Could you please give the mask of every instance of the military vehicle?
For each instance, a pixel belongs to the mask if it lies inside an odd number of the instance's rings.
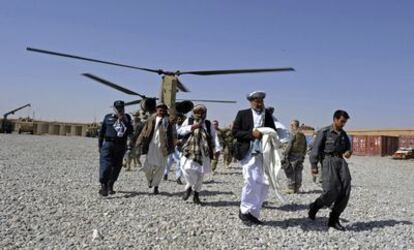
[[[30,134],[34,134],[34,122],[32,118],[28,117],[24,118],[19,118],[16,123],[15,129],[19,134],[26,133]]]
[[[176,95],[178,91],[185,92],[189,92],[188,88],[184,86],[179,77],[183,75],[192,75],[205,76],[231,74],[259,73],[270,72],[275,72],[294,71],[294,69],[289,67],[281,68],[240,69],[222,70],[185,71],[168,71],[161,69],[153,69],[134,66],[107,61],[95,59],[57,52],[34,48],[26,47],[28,51],[52,55],[98,63],[121,67],[159,74],[162,78],[160,97],[148,97],[144,95],[128,89],[104,79],[89,73],[85,73],[82,75],[126,94],[140,97],[141,99],[128,102],[125,105],[141,104],[142,109],[147,112],[153,112],[155,109],[156,100],[159,100],[164,103],[170,108],[169,112],[174,118],[176,112],[187,113],[193,108],[193,101],[198,102],[210,102],[235,103],[235,101],[209,100],[184,100],[177,102]]]
[[[14,124],[10,121],[7,119],[9,115],[14,115],[16,112],[21,110],[27,107],[31,107],[31,105],[29,104],[27,104],[20,107],[10,111],[4,114],[3,113],[3,118],[1,122],[1,128],[0,132],[3,133],[12,133],[14,129]]]
[[[86,132],[86,136],[89,137],[97,137],[98,135],[99,130],[100,128],[100,124],[99,124],[95,122],[94,122],[90,124],[88,124]]]

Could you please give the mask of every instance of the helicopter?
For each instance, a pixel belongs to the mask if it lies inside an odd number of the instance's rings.
[[[129,105],[140,104],[143,111],[151,113],[154,112],[157,100],[166,104],[169,108],[169,112],[170,116],[175,117],[177,111],[185,114],[192,110],[193,106],[193,101],[200,102],[236,103],[235,101],[213,100],[206,100],[202,99],[196,100],[177,100],[181,102],[177,102],[176,95],[178,91],[186,93],[191,91],[180,81],[179,77],[183,75],[191,75],[206,76],[217,75],[238,74],[257,73],[294,71],[293,67],[273,68],[239,69],[217,70],[182,71],[169,71],[161,69],[155,69],[140,67],[124,64],[108,61],[84,57],[76,55],[58,52],[35,48],[27,47],[26,50],[28,51],[57,56],[98,63],[138,70],[157,74],[161,76],[162,80],[161,85],[161,89],[159,97],[149,97],[123,87],[110,81],[89,73],[83,73],[82,75],[88,78],[127,94],[137,96],[142,99],[126,102],[125,105]]]

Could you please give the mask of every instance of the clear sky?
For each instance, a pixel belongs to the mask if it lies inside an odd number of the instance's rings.
[[[210,119],[218,119],[227,125],[235,116],[237,111],[248,106],[245,95],[252,90],[263,90],[267,92],[266,104],[276,106],[276,114],[285,124],[294,118],[317,127],[330,123],[333,110],[341,108],[350,112],[349,128],[414,127],[413,103],[414,89],[414,0],[390,1],[379,0],[325,1],[229,1],[48,1],[2,1],[0,5],[0,114],[28,102],[33,105],[33,109],[21,111],[19,115],[26,116],[34,111],[36,118],[66,121],[86,121],[101,120],[104,114],[111,111],[110,106],[115,99],[134,100],[134,98],[82,77],[81,73],[90,72],[149,96],[159,94],[160,78],[156,74],[27,52],[27,46],[70,53],[144,67],[186,70],[223,69],[259,67],[294,67],[297,72],[215,76],[182,76],[181,81],[193,91],[187,94],[179,93],[180,98],[226,99],[239,101],[236,105],[208,104]]]

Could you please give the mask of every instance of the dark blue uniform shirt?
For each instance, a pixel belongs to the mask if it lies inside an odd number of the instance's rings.
[[[312,150],[310,154],[310,158],[311,166],[316,166],[321,159],[327,154],[342,155],[347,151],[351,151],[351,144],[349,138],[347,134],[344,130],[335,131],[332,126],[328,126],[318,131],[317,135],[314,141],[312,146]]]
[[[99,132],[99,148],[101,148],[104,140],[113,142],[119,144],[121,144],[126,145],[128,136],[132,135],[133,131],[132,123],[130,115],[126,114],[125,114],[124,118],[120,121],[121,125],[124,128],[121,130],[124,130],[122,136],[119,135],[117,131],[115,126],[113,125],[118,122],[118,118],[116,114],[107,114],[103,120],[101,128]]]

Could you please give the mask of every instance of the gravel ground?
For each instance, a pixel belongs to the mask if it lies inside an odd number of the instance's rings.
[[[173,181],[174,174],[170,173],[171,180],[162,182],[159,196],[152,195],[146,184],[143,173],[138,171],[121,172],[120,179],[115,188],[118,193],[106,199],[98,196],[98,152],[96,139],[72,137],[17,135],[0,135],[0,249],[30,248],[115,248],[164,249],[276,249],[287,248],[334,249],[414,249],[413,233],[414,203],[414,161],[395,161],[388,158],[372,157],[354,157],[349,161],[353,179],[353,188],[349,205],[341,218],[348,231],[340,232],[326,228],[328,210],[322,210],[315,222],[307,219],[307,205],[319,195],[320,187],[312,182],[309,174],[309,164],[305,163],[303,193],[288,196],[291,205],[281,205],[270,192],[268,203],[262,211],[261,217],[265,222],[264,226],[247,227],[238,220],[238,208],[242,182],[241,170],[236,163],[228,169],[219,165],[219,174],[213,176],[213,180],[205,183],[201,196],[204,206],[197,206],[181,200],[182,188]]]

